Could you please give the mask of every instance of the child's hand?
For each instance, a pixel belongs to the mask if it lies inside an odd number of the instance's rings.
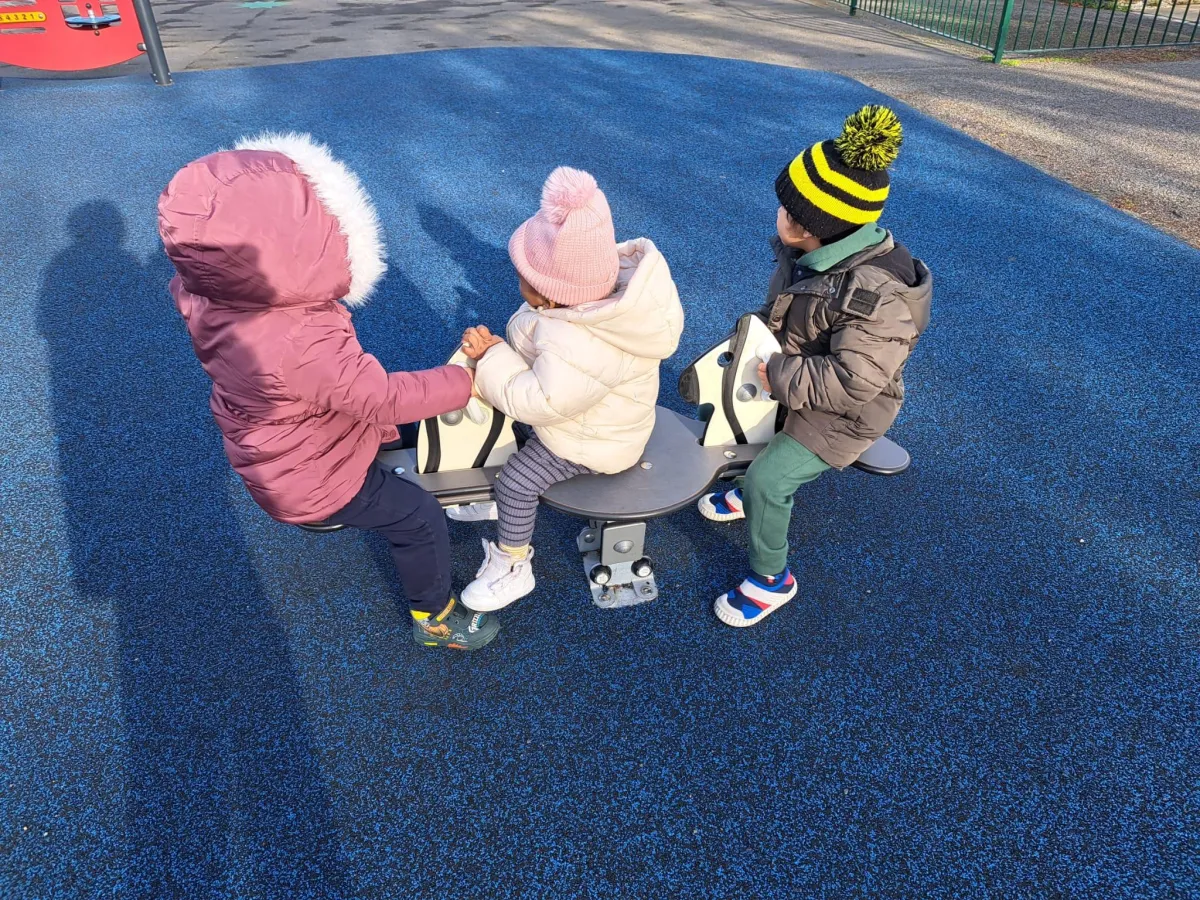
[[[462,344],[464,355],[473,360],[478,360],[493,346],[503,342],[502,338],[492,335],[486,326],[480,325],[468,329],[464,332]]]
[[[767,365],[765,362],[760,362],[757,368],[758,375],[763,388],[767,393],[771,393],[771,387],[768,376]]]

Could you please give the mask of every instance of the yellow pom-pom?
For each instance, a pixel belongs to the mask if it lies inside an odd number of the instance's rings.
[[[847,166],[868,171],[882,171],[893,163],[897,157],[903,140],[903,130],[900,120],[891,109],[879,105],[867,105],[845,119],[841,135],[833,142]]]

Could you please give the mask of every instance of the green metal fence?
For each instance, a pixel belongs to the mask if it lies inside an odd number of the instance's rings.
[[[862,11],[904,23],[935,34],[988,50],[997,63],[1010,54],[1035,54],[1055,51],[1176,46],[1200,43],[1200,0],[837,0],[849,6],[851,16]]]

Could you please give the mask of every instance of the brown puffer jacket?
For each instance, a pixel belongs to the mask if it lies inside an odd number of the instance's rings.
[[[796,269],[797,252],[773,240],[778,264],[761,314],[779,340],[784,352],[772,356],[767,368],[772,393],[788,411],[782,430],[836,469],[848,466],[893,424],[904,399],[903,369],[930,317],[933,279],[926,265],[914,258],[888,234],[881,243],[858,253],[822,273]]]

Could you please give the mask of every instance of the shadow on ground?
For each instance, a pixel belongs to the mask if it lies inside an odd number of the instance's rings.
[[[202,407],[182,408],[174,400],[181,393],[201,398],[208,387],[202,371],[186,362],[187,338],[163,288],[173,271],[162,254],[145,265],[125,247],[125,218],[111,202],[91,201],[74,208],[66,219],[72,242],[49,262],[42,274],[37,318],[46,344],[61,487],[75,593],[85,606],[114,611],[113,647],[125,732],[125,860],[121,896],[154,898],[247,896],[283,898],[341,895],[337,841],[286,638],[247,554],[229,498],[229,469]],[[231,854],[240,859],[237,872],[227,866]]]

